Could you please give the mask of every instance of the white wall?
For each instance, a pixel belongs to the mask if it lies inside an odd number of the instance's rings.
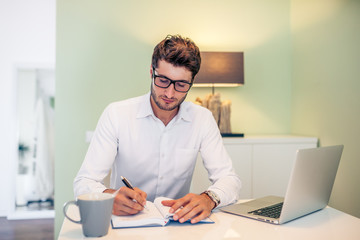
[[[291,0],[291,10],[293,54],[292,97],[292,134],[316,136],[320,139],[320,146],[344,144],[344,149],[331,196],[329,205],[360,218],[360,177],[359,173],[360,165],[360,130],[359,126],[360,118],[360,83],[359,79],[360,71],[359,65],[360,61],[360,49],[359,45],[360,39],[360,1],[356,0],[319,0],[315,1],[307,0]]]
[[[55,17],[56,13],[55,6],[55,0],[0,0],[0,104],[0,189],[1,193],[0,204],[0,216],[6,216],[11,205],[14,204],[14,182],[16,169],[15,164],[17,156],[16,97],[16,89],[15,70],[16,66],[48,66],[54,65],[55,59]]]

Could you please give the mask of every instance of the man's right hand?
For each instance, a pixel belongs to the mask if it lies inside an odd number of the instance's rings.
[[[115,215],[131,215],[136,214],[144,209],[144,207],[142,207],[146,205],[146,200],[147,194],[141,190],[135,187],[133,191],[132,189],[125,187],[121,187],[114,200],[113,209],[112,213]],[[102,192],[106,193],[113,193],[117,190],[111,189],[107,189]]]

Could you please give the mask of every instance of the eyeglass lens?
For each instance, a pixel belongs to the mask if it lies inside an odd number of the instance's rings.
[[[161,88],[167,88],[173,83],[174,83],[174,87],[176,91],[181,92],[186,92],[190,89],[191,85],[191,84],[185,81],[180,80],[176,81],[166,78],[168,77],[159,76],[155,74],[155,68],[153,68],[153,77],[155,85]]]
[[[185,92],[189,90],[191,84],[179,81],[174,81],[164,78],[158,76],[154,76],[155,85],[162,88],[167,88],[173,83],[174,83],[175,89],[176,91]]]

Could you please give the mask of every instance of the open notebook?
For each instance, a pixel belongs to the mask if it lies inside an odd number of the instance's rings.
[[[161,203],[161,201],[166,200],[172,200],[164,197],[157,197],[154,202],[147,201],[146,205],[148,209],[144,209],[144,210],[135,215],[123,216],[118,216],[112,215],[112,219],[111,223],[113,228],[141,227],[165,226],[169,221],[173,220],[172,218],[174,214],[169,214],[170,207],[164,206]],[[214,223],[209,217],[199,222],[206,223]]]

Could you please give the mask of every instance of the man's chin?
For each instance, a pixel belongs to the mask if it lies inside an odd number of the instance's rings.
[[[177,108],[179,106],[175,104],[160,104],[160,106],[157,106],[162,110],[167,111],[171,111]]]

